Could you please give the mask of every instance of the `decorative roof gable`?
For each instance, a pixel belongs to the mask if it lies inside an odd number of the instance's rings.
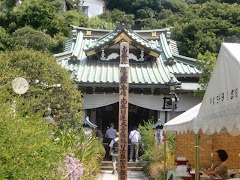
[[[130,25],[122,22],[123,23],[121,23],[117,25],[115,30],[109,33],[103,37],[95,40],[88,49],[85,50],[85,52],[87,56],[91,56],[113,45],[118,43],[123,40],[127,41],[129,44],[137,48],[138,49],[143,50],[145,54],[146,53],[156,58],[160,55],[161,51],[148,40],[140,36],[136,33],[132,31]]]

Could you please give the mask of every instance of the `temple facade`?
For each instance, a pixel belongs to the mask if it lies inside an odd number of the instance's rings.
[[[201,73],[196,67],[196,59],[191,58],[179,55],[177,44],[171,37],[170,28],[163,29],[143,30],[132,30],[130,25],[126,23],[121,23],[117,25],[115,30],[106,30],[92,29],[73,26],[73,37],[67,40],[64,52],[54,55],[57,62],[71,73],[71,77],[77,84],[79,89],[83,94],[84,103],[83,104],[83,118],[89,117],[91,122],[96,125],[104,132],[109,123],[114,123],[116,128],[118,128],[118,123],[119,75],[119,67],[120,41],[126,41],[130,44],[129,51],[129,120],[129,129],[140,124],[149,119],[151,119],[156,122],[160,119],[164,123],[172,118],[172,109],[164,107],[164,99],[169,96],[169,82],[174,81],[178,86],[176,93],[179,98],[174,114],[178,115],[194,106],[201,101],[193,96],[193,91],[199,87],[198,80]]]

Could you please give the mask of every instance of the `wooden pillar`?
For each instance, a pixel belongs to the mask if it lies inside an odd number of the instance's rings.
[[[120,45],[120,64],[119,66],[120,70],[119,91],[119,143],[118,162],[119,160],[118,167],[118,179],[121,180],[127,180],[127,171],[128,151],[128,107],[129,81],[128,73],[129,67],[129,43],[127,42],[121,42]]]
[[[102,119],[102,110],[100,109],[98,109],[98,113],[97,116],[98,114],[97,119],[97,123],[98,127],[101,131],[103,133],[106,133],[102,131],[106,129],[102,129],[107,127],[103,127],[102,122],[103,124]],[[104,135],[106,134],[102,134]]]
[[[92,123],[96,125],[96,109],[94,108],[95,109],[91,109],[91,113],[90,120]]]

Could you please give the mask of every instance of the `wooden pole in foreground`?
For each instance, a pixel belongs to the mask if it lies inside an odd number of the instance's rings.
[[[128,151],[128,104],[129,84],[128,72],[129,68],[129,43],[127,42],[120,42],[120,64],[119,66],[120,70],[119,91],[119,142],[118,147],[119,145],[118,160],[118,180],[127,180],[127,171]]]
[[[197,134],[199,133],[195,134],[195,153],[194,151],[195,157],[195,180],[199,180],[199,134]]]

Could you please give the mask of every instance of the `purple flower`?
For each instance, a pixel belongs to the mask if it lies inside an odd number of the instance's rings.
[[[65,170],[61,167],[58,168],[60,172],[64,174],[64,177],[62,178],[66,178],[69,177],[69,180],[79,180],[81,179],[83,175],[84,167],[82,163],[80,163],[80,160],[76,158],[74,158],[75,154],[71,153],[68,153],[68,155],[64,161],[65,166]]]

